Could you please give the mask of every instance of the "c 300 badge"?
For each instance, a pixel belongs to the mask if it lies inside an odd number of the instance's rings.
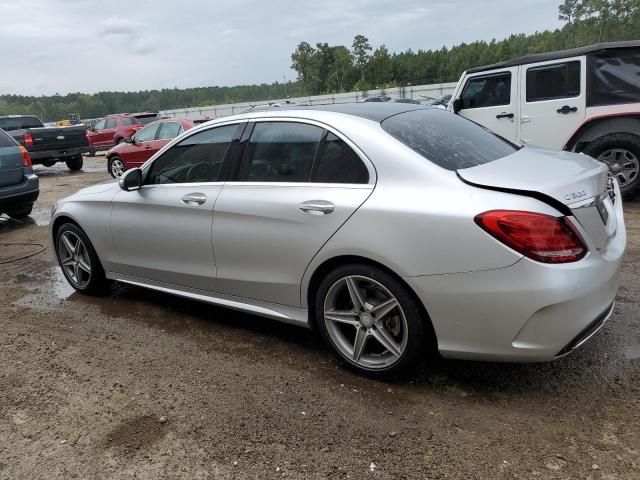
[[[573,192],[564,195],[565,200],[569,201],[579,199],[586,196],[587,195],[586,191],[582,190],[581,191]]]

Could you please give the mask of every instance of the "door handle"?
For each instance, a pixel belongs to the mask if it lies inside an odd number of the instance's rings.
[[[514,118],[514,113],[510,113],[504,112],[497,115],[496,116],[497,119],[508,118]]]
[[[188,205],[201,205],[205,203],[207,199],[206,195],[202,193],[191,193],[182,197],[182,202]]]
[[[330,202],[322,200],[312,200],[310,201],[304,202],[299,205],[299,209],[306,213],[315,214],[322,214],[324,215],[332,213],[335,209],[335,205]]]
[[[577,112],[578,108],[574,106],[572,107],[571,107],[568,105],[564,105],[562,108],[558,109],[557,108],[557,113],[565,114],[565,115],[570,113],[573,112]]]

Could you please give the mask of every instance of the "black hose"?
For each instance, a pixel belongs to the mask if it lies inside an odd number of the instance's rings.
[[[39,254],[45,251],[47,247],[45,245],[38,243],[0,243],[0,247],[11,246],[30,246],[41,247],[38,251],[7,260],[1,260],[0,265],[10,263],[28,258]]]

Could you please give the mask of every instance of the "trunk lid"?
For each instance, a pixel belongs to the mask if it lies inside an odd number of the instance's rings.
[[[24,167],[22,155],[16,146],[10,146],[8,147],[0,147],[0,187],[19,184],[23,181],[24,173]]]
[[[467,183],[483,188],[506,191],[536,198],[553,206],[566,215],[573,215],[578,221],[598,249],[604,248],[615,233],[617,225],[613,207],[613,200],[609,194],[608,169],[605,164],[585,155],[559,151],[554,151],[533,147],[525,147],[511,155],[479,166],[457,170],[459,177]]]
[[[85,135],[85,130],[84,126],[65,126],[61,127],[51,127],[35,128],[29,129],[33,139],[33,145],[27,149],[32,152],[55,150],[64,150],[70,148],[88,146],[88,142]]]

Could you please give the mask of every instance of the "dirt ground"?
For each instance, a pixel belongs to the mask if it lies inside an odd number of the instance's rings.
[[[601,332],[584,347],[567,358],[552,363],[518,365],[437,360],[418,370],[412,378],[388,383],[361,378],[344,369],[310,331],[129,286],[115,285],[107,297],[87,298],[71,291],[54,263],[47,236],[49,210],[55,200],[94,183],[109,180],[103,156],[87,160],[84,171],[70,174],[63,165],[50,169],[38,168],[42,191],[32,218],[22,223],[0,218],[0,243],[24,243],[28,246],[0,246],[0,262],[47,247],[46,251],[23,260],[0,265],[0,479],[150,479],[173,478],[196,479],[344,478],[415,479],[640,479],[640,203],[625,206],[629,241],[615,314]]]

